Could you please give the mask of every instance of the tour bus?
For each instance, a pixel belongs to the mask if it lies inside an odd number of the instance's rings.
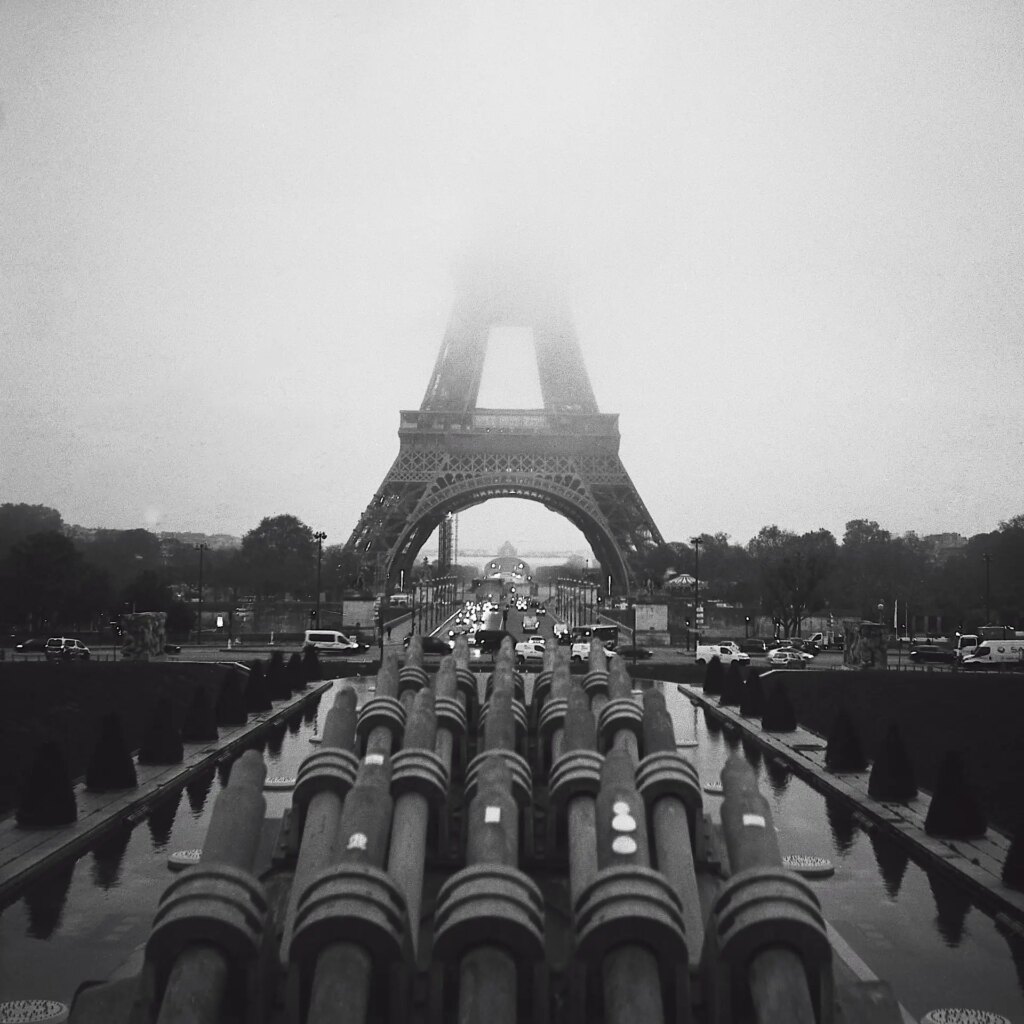
[[[594,623],[571,627],[571,640],[573,644],[588,642],[595,636],[599,638],[607,649],[615,651],[618,641],[619,626],[612,624],[602,624]]]

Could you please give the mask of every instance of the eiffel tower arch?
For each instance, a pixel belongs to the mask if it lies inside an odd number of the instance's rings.
[[[401,571],[411,572],[415,557],[448,512],[456,513],[494,498],[519,498],[539,502],[580,528],[617,593],[628,593],[641,583],[645,557],[665,543],[619,458],[618,415],[599,412],[565,300],[549,282],[504,263],[466,268],[459,277],[452,314],[420,409],[400,412],[399,454],[345,545],[345,558],[358,566],[364,583],[372,579],[378,593],[393,590]],[[490,329],[498,324],[532,328],[543,409],[483,409],[477,403]]]

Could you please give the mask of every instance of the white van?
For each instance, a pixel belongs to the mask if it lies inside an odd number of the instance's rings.
[[[750,659],[748,654],[741,652],[737,644],[731,640],[719,643],[698,645],[695,654],[695,660],[697,664],[708,664],[713,657],[717,657],[723,665],[727,665],[734,661],[742,665],[749,664]]]
[[[303,649],[313,648],[322,653],[355,653],[363,649],[362,645],[353,639],[338,631],[326,630],[306,630],[304,636]]]
[[[1001,639],[997,640],[983,640],[972,649],[962,654],[962,665],[966,668],[977,666],[1009,667],[1016,666],[1024,667],[1024,640],[1012,639]]]

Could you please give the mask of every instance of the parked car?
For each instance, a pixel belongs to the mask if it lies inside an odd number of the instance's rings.
[[[446,655],[451,653],[453,644],[441,637],[430,635],[421,636],[422,644],[422,649],[424,654],[439,654]],[[407,649],[411,639],[411,635],[404,637],[403,644]]]
[[[780,648],[770,651],[767,659],[771,666],[779,667],[802,668],[812,659],[809,654],[790,648]]]
[[[164,648],[164,654],[180,654],[182,649],[180,645],[169,643],[165,643]]]
[[[630,644],[617,646],[617,654],[619,654],[627,660],[635,658],[639,660],[645,660],[653,657],[653,652],[652,650]]]
[[[544,650],[544,644],[532,639],[519,642],[515,646],[516,662],[521,666],[529,664],[539,665],[543,662]]]
[[[19,653],[40,653],[44,652],[46,648],[47,640],[42,638],[31,638],[15,645],[14,650]]]
[[[62,637],[52,637],[46,640],[45,653],[47,660],[89,660],[91,653],[88,647],[78,639]]]
[[[910,650],[909,656],[912,661],[920,663],[929,663],[952,664],[956,661],[956,652],[950,648],[932,644],[918,644]]]
[[[738,641],[739,651],[749,654],[765,654],[769,649],[769,642],[762,639],[754,638],[750,638]]]
[[[820,651],[820,647],[814,642],[798,637],[789,637],[780,646],[784,648],[794,649],[806,653],[813,658]]]

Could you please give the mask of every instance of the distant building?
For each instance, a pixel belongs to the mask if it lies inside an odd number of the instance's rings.
[[[925,536],[923,540],[932,545],[936,561],[945,561],[953,554],[965,548],[968,542],[968,538],[958,533],[942,533]]]
[[[483,566],[481,572],[481,578],[498,579],[515,585],[526,582],[531,579],[533,571],[530,565],[517,555],[514,547],[507,540],[500,548],[498,553]]]

